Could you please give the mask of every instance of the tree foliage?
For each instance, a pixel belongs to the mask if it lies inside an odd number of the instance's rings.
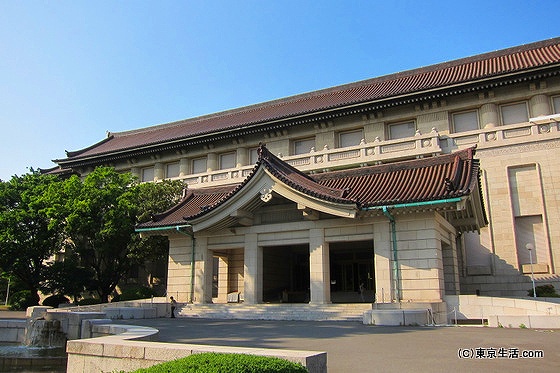
[[[74,252],[79,256],[81,265],[92,270],[93,276],[91,283],[93,288],[98,294],[102,301],[106,302],[123,276],[131,267],[131,263],[128,259],[128,245],[134,232],[134,227],[136,220],[136,210],[131,185],[133,181],[131,174],[119,174],[114,169],[106,167],[98,167],[82,180],[75,175],[64,182],[64,191],[68,196],[66,207],[67,214],[66,221],[66,232],[69,238],[66,242],[68,249]]]
[[[48,197],[50,188],[57,189],[61,182],[54,176],[43,175],[33,171],[22,176],[15,176],[9,181],[0,183],[0,267],[24,289],[30,292],[31,304],[37,304],[39,299],[38,291],[41,283],[45,280],[47,264],[50,258],[60,250],[63,237],[63,226],[55,215],[49,214],[49,210],[52,206]]]
[[[136,197],[135,204],[138,208],[137,213],[137,223],[142,223],[150,220],[153,215],[164,211],[175,205],[180,201],[183,190],[185,186],[181,181],[174,181],[164,180],[163,182],[153,183],[144,183],[136,185],[134,194]],[[147,261],[157,261],[166,258],[168,253],[168,241],[167,237],[156,235],[152,235],[142,238],[138,235],[134,235],[130,244],[130,251],[129,255],[132,260],[141,265]]]
[[[64,192],[66,200],[66,232],[69,238],[67,242],[70,250],[78,255],[81,266],[92,274],[87,284],[83,284],[87,289],[96,291],[102,302],[107,302],[110,295],[119,283],[134,266],[143,264],[147,261],[155,261],[167,257],[167,239],[163,237],[154,237],[142,238],[133,231],[138,222],[146,221],[155,213],[168,209],[177,202],[183,188],[183,182],[170,182],[137,184],[131,174],[118,173],[113,168],[99,167],[82,180],[75,176],[65,181]]]
[[[163,237],[140,238],[134,231],[136,223],[149,220],[152,214],[166,210],[178,202],[184,185],[181,181],[138,184],[130,173],[119,173],[108,167],[99,167],[82,179],[75,175],[65,180],[60,180],[53,176],[31,173],[7,182],[0,182],[0,266],[6,274],[14,278],[33,294],[33,299],[38,300],[37,290],[50,293],[69,295],[76,301],[85,290],[96,292],[102,302],[106,302],[119,283],[134,266],[165,258],[167,254],[167,239]],[[52,261],[53,255],[58,253],[65,261]]]

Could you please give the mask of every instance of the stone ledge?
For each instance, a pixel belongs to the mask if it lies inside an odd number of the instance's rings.
[[[366,325],[393,326],[415,326],[426,325],[430,323],[428,309],[385,309],[381,310],[377,309],[375,310],[369,310],[364,313],[363,318],[363,324]]]
[[[26,320],[0,320],[0,329],[2,332],[0,335],[0,342],[8,342],[13,343],[20,342],[20,343],[24,341],[26,324]]]
[[[560,316],[552,315],[496,315],[488,317],[488,325],[491,327],[522,328],[545,328],[560,329]]]
[[[108,307],[103,309],[103,311],[109,319],[137,319],[154,318],[158,315],[155,308],[138,307]]]
[[[285,350],[204,345],[150,342],[138,340],[154,338],[160,332],[156,329],[137,326],[105,324],[103,325],[91,325],[95,333],[119,333],[121,334],[89,339],[67,341],[67,350],[68,356],[67,373],[75,373],[87,371],[128,371],[151,366],[163,362],[188,356],[194,353],[210,352],[247,354],[282,358],[306,366],[310,373],[327,373],[327,352]]]

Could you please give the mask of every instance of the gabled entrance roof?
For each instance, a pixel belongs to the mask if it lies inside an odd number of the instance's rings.
[[[193,226],[194,231],[213,228],[225,228],[236,224],[251,225],[253,212],[271,200],[273,193],[296,203],[303,214],[313,212],[348,218],[381,214],[380,208],[403,209],[412,206],[416,209],[440,210],[459,231],[477,230],[487,224],[479,184],[479,161],[474,159],[475,149],[471,148],[450,154],[415,160],[312,175],[306,175],[272,154],[264,145],[259,150],[259,158],[250,174],[242,183],[228,186],[189,190],[181,202],[166,212],[154,216],[152,221],[138,225],[139,229],[174,227],[188,224]]]

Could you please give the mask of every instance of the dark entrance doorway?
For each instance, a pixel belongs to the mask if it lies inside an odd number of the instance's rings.
[[[269,302],[300,303],[305,303],[309,302],[310,273],[309,268],[309,246],[306,244],[302,245],[292,245],[268,247],[263,247],[263,302]]]
[[[375,287],[374,260],[373,241],[353,241],[351,242],[342,242],[330,243],[329,247],[330,263],[331,297],[331,302],[336,303],[373,302]]]

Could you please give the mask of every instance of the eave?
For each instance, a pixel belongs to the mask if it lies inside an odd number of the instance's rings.
[[[501,86],[550,77],[560,74],[559,68],[560,64],[551,64],[546,66],[487,77],[471,81],[389,97],[339,106],[283,118],[244,124],[240,126],[207,133],[202,133],[192,136],[143,145],[140,149],[136,146],[109,152],[80,157],[79,155],[71,158],[52,160],[64,168],[89,166],[103,164],[150,154],[179,149],[195,145],[211,143],[219,140],[230,139],[257,133],[280,130],[297,125],[320,121],[328,120],[343,116],[371,112],[401,105],[412,104],[428,100],[433,100],[466,93],[490,89]],[[108,141],[105,139],[95,145]],[[68,154],[75,154],[78,152],[68,152]]]

